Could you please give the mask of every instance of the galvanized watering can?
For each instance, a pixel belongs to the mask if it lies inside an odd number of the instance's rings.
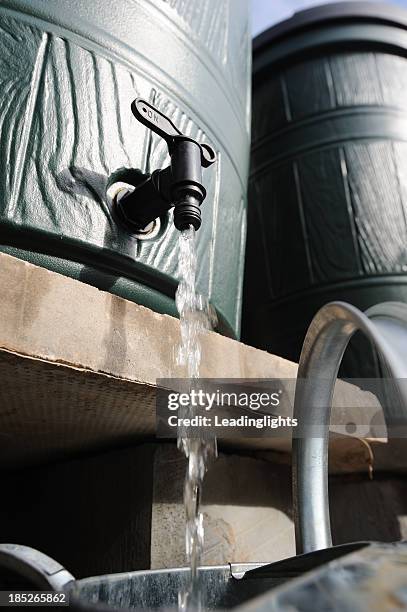
[[[178,592],[186,584],[189,569],[185,568],[131,572],[86,578],[76,581],[72,575],[54,560],[34,549],[22,545],[2,544],[0,548],[0,591],[37,590],[63,592],[69,605],[69,610],[79,611],[146,610],[177,610]],[[353,543],[298,556],[268,565],[254,564],[230,564],[219,566],[201,568],[200,573],[201,585],[204,596],[204,608],[209,610],[222,609],[257,610],[255,602],[259,595],[269,599],[269,594],[279,591],[278,587],[321,567],[327,567],[327,564],[341,558],[353,558],[353,553],[366,547],[367,543]]]
[[[385,544],[355,543],[312,552],[268,565],[258,566],[254,564],[207,567],[201,569],[202,588],[205,595],[204,610],[234,609],[241,612],[291,611],[312,612],[318,610],[337,610],[345,612],[369,612],[373,609],[394,610],[395,601],[399,603],[399,608],[404,608],[407,583],[407,543]],[[182,586],[187,573],[186,568],[166,570],[133,572],[88,578],[76,581],[62,566],[45,555],[27,547],[16,545],[0,545],[0,586],[4,597],[6,591],[37,591],[37,596],[58,597],[58,601],[64,600],[74,612],[97,612],[117,610],[176,610],[178,590]]]

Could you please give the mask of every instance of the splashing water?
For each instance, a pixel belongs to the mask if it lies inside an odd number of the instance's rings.
[[[216,456],[216,439],[190,438],[185,428],[178,433],[178,446],[186,455],[188,462],[184,488],[184,502],[186,517],[186,532],[185,536],[186,554],[190,567],[190,579],[186,589],[179,596],[179,609],[183,611],[190,610],[200,611],[202,607],[202,594],[199,587],[198,570],[201,560],[204,538],[203,515],[200,509],[200,500],[203,480],[209,461]],[[195,230],[191,225],[190,228],[181,232],[179,239],[179,284],[176,296],[176,304],[180,317],[181,339],[177,357],[177,364],[185,367],[187,377],[192,381],[199,378],[201,355],[200,335],[214,326],[216,319],[206,299],[196,291],[197,258],[196,253]],[[194,406],[188,406],[180,416],[191,419],[194,415]]]

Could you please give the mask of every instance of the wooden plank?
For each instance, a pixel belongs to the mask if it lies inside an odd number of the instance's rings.
[[[95,288],[4,254],[0,254],[0,430],[0,467],[13,467],[42,462],[88,449],[105,448],[141,439],[152,438],[155,432],[155,393],[158,378],[184,377],[184,369],[174,364],[174,349],[180,341],[178,320],[155,312]],[[278,378],[286,388],[289,403],[298,366],[286,360],[211,332],[202,337],[202,378]],[[376,398],[340,381],[335,392],[335,431],[344,433],[347,421],[352,420],[348,406],[369,407],[373,414],[381,409]],[[242,438],[228,442],[235,448],[290,450],[291,440]]]

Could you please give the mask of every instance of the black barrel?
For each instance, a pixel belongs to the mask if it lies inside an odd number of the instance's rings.
[[[249,201],[248,237],[244,299],[243,339],[247,342],[294,360],[298,360],[306,329],[319,308],[331,300],[345,300],[363,310],[381,301],[407,301],[407,12],[397,7],[369,2],[343,2],[303,11],[257,37],[254,42],[253,81],[253,135]],[[367,360],[364,346],[359,344],[348,362],[347,375],[373,375],[378,372],[372,359]]]

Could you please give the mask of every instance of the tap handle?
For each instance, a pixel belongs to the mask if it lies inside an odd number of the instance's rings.
[[[178,140],[194,140],[183,135],[181,131],[177,128],[169,118],[147,101],[141,98],[136,98],[131,105],[131,109],[133,114],[137,120],[163,138],[167,143],[170,155],[177,141]],[[201,163],[202,167],[208,167],[216,161],[216,153],[210,145],[198,143],[201,153]]]
[[[163,138],[167,143],[169,147],[172,147],[174,137],[182,135],[182,134],[169,118],[164,115],[156,108],[148,102],[141,98],[138,98],[132,102],[131,107],[133,114],[137,120]]]

